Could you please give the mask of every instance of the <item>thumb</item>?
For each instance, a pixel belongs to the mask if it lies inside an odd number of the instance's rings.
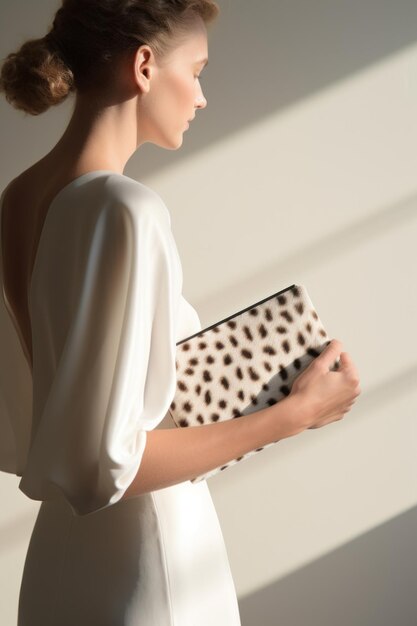
[[[341,352],[340,355],[339,359],[335,362],[333,367],[331,369],[339,370],[346,369],[352,365],[352,362],[347,352]]]
[[[341,352],[340,355],[340,362],[339,369],[343,368],[344,369],[351,366],[352,365],[352,361],[348,353],[346,352]]]
[[[337,366],[336,360],[341,353],[342,343],[336,339],[326,342],[326,346],[317,358],[321,361],[326,368],[331,369],[337,369],[338,365]]]
[[[341,357],[347,353],[341,352],[342,343],[336,339],[332,339],[326,343],[326,347],[319,357],[324,361],[329,371],[337,370],[344,366],[345,362],[345,356]],[[338,359],[340,354],[340,360]]]

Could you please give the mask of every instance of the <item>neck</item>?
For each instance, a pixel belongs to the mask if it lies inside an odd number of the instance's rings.
[[[83,98],[77,94],[76,102],[72,116],[64,134],[50,153],[58,162],[70,165],[76,163],[80,168],[95,169],[108,169],[123,173],[127,162],[140,144],[137,139],[138,131],[135,99],[109,103],[102,103],[91,97]]]

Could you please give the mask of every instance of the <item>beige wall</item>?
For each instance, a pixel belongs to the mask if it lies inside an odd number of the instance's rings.
[[[243,626],[415,625],[417,618],[415,583],[417,575],[417,329],[417,158],[417,5],[401,0],[391,4],[368,0],[261,2],[231,0],[219,2],[224,12],[209,36],[209,64],[201,78],[209,106],[198,113],[179,151],[165,151],[147,144],[132,157],[124,173],[156,189],[167,203],[184,270],[184,295],[198,310],[203,327],[292,283],[305,285],[330,336],[340,339],[353,358],[361,376],[362,394],[344,421],[285,440],[207,481],[221,522],[241,606]],[[0,622],[13,625],[25,553],[38,506],[17,490],[17,478],[0,473]],[[47,152],[61,135],[71,110],[70,101],[38,117],[25,116],[0,100],[0,187]],[[47,0],[33,4],[15,0],[0,8],[0,53],[2,57],[28,37],[43,35],[57,4]]]

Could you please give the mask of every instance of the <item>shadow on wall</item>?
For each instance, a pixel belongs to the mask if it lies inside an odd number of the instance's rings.
[[[416,591],[417,569],[417,506],[290,575],[262,589],[239,600],[242,626],[417,626],[417,596]]]
[[[142,177],[149,175],[205,146],[236,132],[334,83],[347,77],[416,42],[417,3],[404,0],[385,2],[378,0],[290,0],[263,0],[262,4],[248,0],[218,0],[221,10],[218,20],[209,27],[208,36],[209,64],[202,74],[201,84],[208,102],[207,109],[198,111],[189,131],[184,134],[184,143],[179,151],[163,151],[151,144],[145,144],[134,158],[135,164],[130,171],[140,171]]]
[[[236,280],[230,285],[226,285],[216,292],[211,292],[207,298],[196,303],[197,309],[205,312],[203,322],[203,327],[210,323],[205,320],[216,320],[219,316],[218,302],[222,302],[223,310],[221,314],[225,316],[226,312],[242,308],[262,297],[265,284],[284,286],[279,277],[295,276],[306,268],[319,267],[331,262],[337,257],[388,232],[406,223],[410,223],[417,218],[417,192],[399,199],[396,203],[375,209],[373,213],[358,221],[313,241],[309,245],[294,249],[292,253],[269,267],[257,267],[255,272],[251,275],[245,274],[240,285]],[[236,303],[236,297],[238,293],[248,293],[255,294],[250,302],[244,301]],[[375,298],[369,306],[382,306],[380,298]],[[277,222],[276,229],[280,230]],[[238,259],[231,259],[237,263]]]
[[[221,10],[219,17],[209,28],[209,66],[202,72],[201,85],[209,103],[205,110],[198,111],[189,131],[184,134],[184,142],[180,150],[163,150],[152,144],[145,144],[134,156],[127,169],[127,175],[134,175],[138,171],[145,178],[207,146],[295,103],[334,83],[383,59],[416,42],[417,3],[410,0],[383,2],[377,0],[267,0],[257,3],[252,0],[217,0]],[[3,27],[1,44],[4,56],[28,38],[44,35],[47,27],[60,3],[55,0],[44,0],[40,3],[28,3],[24,0],[16,0],[16,3],[0,3],[0,24],[10,24],[11,28]],[[29,119],[33,129],[35,120]]]

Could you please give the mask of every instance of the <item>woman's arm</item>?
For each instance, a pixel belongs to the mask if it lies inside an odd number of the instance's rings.
[[[121,499],[156,490],[188,480],[217,468],[242,455],[273,442],[296,435],[309,428],[318,428],[341,419],[351,408],[356,398],[360,393],[358,373],[348,353],[341,351],[342,343],[334,338],[326,347],[295,380],[290,394],[272,406],[239,418],[196,427],[165,429],[155,429],[147,432],[147,440],[138,472]],[[340,355],[339,371],[331,371],[331,367]]]
[[[147,432],[147,441],[138,472],[121,499],[128,498],[170,486],[193,478],[218,467],[248,452],[265,445],[297,434],[301,429],[293,426],[300,422],[299,413],[305,409],[298,397],[289,395],[274,405],[248,415],[244,415],[235,419],[194,427],[151,430]]]

